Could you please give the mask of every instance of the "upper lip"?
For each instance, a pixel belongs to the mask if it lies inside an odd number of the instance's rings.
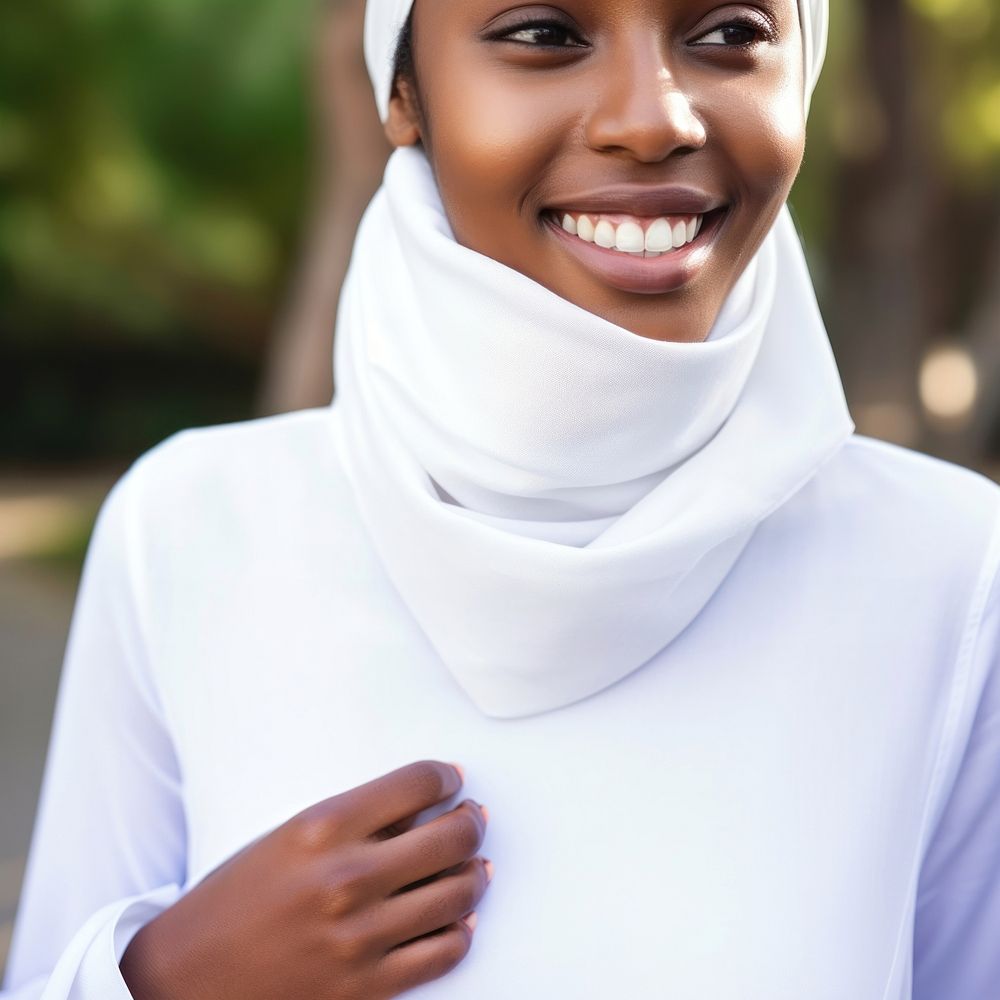
[[[725,205],[724,201],[696,188],[679,185],[614,185],[582,191],[562,198],[551,206],[555,210],[601,213],[615,213],[654,217],[677,215],[703,215]]]

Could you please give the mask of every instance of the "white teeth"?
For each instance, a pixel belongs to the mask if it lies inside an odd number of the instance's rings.
[[[560,224],[565,231],[587,242],[595,243],[602,248],[637,256],[653,258],[688,245],[699,235],[705,217],[697,216],[687,221],[678,221],[671,223],[670,219],[662,217],[654,220],[645,231],[638,222],[628,221],[616,224],[605,218],[596,219],[587,215],[574,216],[565,212]]]
[[[598,246],[607,249],[611,249],[615,247],[616,239],[616,227],[606,220],[600,220],[595,228],[594,241]]]
[[[667,220],[662,218],[655,220],[647,231],[645,237],[645,247],[647,251],[664,252],[673,249],[672,234],[672,228]]]
[[[643,230],[637,223],[625,222],[617,227],[615,246],[617,250],[633,253],[642,253],[645,248],[645,242]]]

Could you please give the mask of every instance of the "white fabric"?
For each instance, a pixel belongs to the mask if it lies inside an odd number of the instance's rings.
[[[413,0],[366,0],[366,16],[364,28],[364,47],[367,66],[375,94],[377,107],[382,121],[387,119],[389,102],[392,86],[392,74],[399,35],[407,20]]]
[[[786,207],[724,306],[706,343],[679,343],[641,338],[573,305],[525,276],[456,243],[428,163],[420,147],[396,150],[359,231],[338,317],[336,381],[344,419],[349,469],[368,528],[394,583],[445,663],[482,711],[503,718],[546,711],[592,695],[644,664],[688,626],[728,574],[758,524],[805,483],[854,430],[798,240]],[[406,16],[408,4],[376,0],[368,5],[366,34],[373,85],[385,92],[387,56]],[[828,8],[822,2],[802,8],[806,74],[810,92],[822,61]]]
[[[387,118],[392,85],[392,73],[398,41],[414,0],[367,0],[364,42],[366,60],[380,116],[384,122]],[[829,22],[828,0],[799,0],[798,5],[802,30],[806,88],[806,106],[807,110],[825,59]]]
[[[498,720],[481,714],[451,677],[396,594],[364,529],[338,446],[342,414],[334,408],[180,435],[142,459],[108,499],[91,546],[67,654],[43,794],[2,1000],[103,1000],[124,995],[116,962],[143,906],[160,909],[226,858],[301,808],[416,759],[458,760],[467,767],[466,793],[491,807],[483,851],[497,866],[469,955],[450,975],[406,995],[417,1000],[608,1000],[863,1000],[992,1000],[1000,974],[1000,490],[977,475],[855,437],[757,530],[732,573],[689,629],[647,665],[593,698],[529,718]]]
[[[397,151],[360,229],[338,319],[336,372],[351,474],[366,523],[391,577],[443,660],[483,712],[506,717],[548,710],[593,694],[645,663],[685,629],[726,576],[758,523],[797,491],[852,432],[842,390],[796,235],[786,212],[744,274],[707,343],[659,342],[632,334],[566,301],[525,276],[458,244],[452,236],[424,153],[412,148]],[[435,486],[463,507],[444,501]]]

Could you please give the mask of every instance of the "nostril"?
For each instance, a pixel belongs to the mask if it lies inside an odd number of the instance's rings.
[[[629,153],[636,161],[644,163],[658,163],[675,154],[688,153],[704,148],[707,142],[707,133],[700,122],[684,123],[665,118],[661,121],[629,119],[594,123],[587,131],[588,145],[595,150],[605,152],[615,151]]]

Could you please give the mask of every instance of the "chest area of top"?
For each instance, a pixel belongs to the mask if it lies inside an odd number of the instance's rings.
[[[299,809],[417,759],[430,758],[463,762],[468,778],[462,793],[489,805],[492,817],[483,852],[495,861],[497,875],[482,905],[474,950],[452,976],[414,994],[437,1000],[522,996],[729,998],[881,998],[906,900],[929,769],[931,702],[894,674],[884,655],[852,660],[849,636],[814,645],[767,628],[738,633],[703,629],[606,691],[575,705],[526,720],[492,720],[480,715],[413,625],[400,616],[380,618],[370,606],[351,617],[332,612],[329,630],[317,626],[279,646],[266,636],[238,644],[210,637],[195,695],[174,702],[188,791],[191,871],[206,870]]]
[[[944,693],[947,641],[918,606],[903,615],[884,605],[906,596],[872,580],[785,552],[765,561],[752,552],[692,626],[664,652],[615,685],[581,703],[525,720],[491,720],[478,713],[374,565],[348,564],[331,573],[307,564],[280,621],[274,621],[273,582],[263,579],[193,595],[178,607],[187,618],[167,644],[161,674],[186,778],[191,872],[205,871],[300,808],[419,758],[458,760],[467,768],[466,794],[489,805],[493,819],[482,851],[496,863],[497,876],[483,903],[474,951],[452,975],[413,994],[438,999],[565,996],[790,1000],[881,996],[903,920]]]
[[[336,701],[301,708],[296,725],[278,725],[259,707],[250,726],[228,727],[229,738],[187,764],[191,871],[206,870],[299,809],[418,758],[457,760],[466,766],[467,784],[452,805],[467,795],[489,806],[491,817],[482,852],[496,864],[496,877],[480,907],[476,943],[465,963],[446,979],[413,994],[441,1000],[464,997],[597,997],[834,1000],[848,996],[880,998],[907,903],[907,887],[919,823],[920,784],[887,755],[871,757],[875,744],[836,747],[827,735],[740,721],[733,705],[708,714],[678,690],[673,708],[633,703],[631,712],[597,710],[598,700],[533,720],[496,723],[460,713],[407,712],[395,700],[378,714]]]

